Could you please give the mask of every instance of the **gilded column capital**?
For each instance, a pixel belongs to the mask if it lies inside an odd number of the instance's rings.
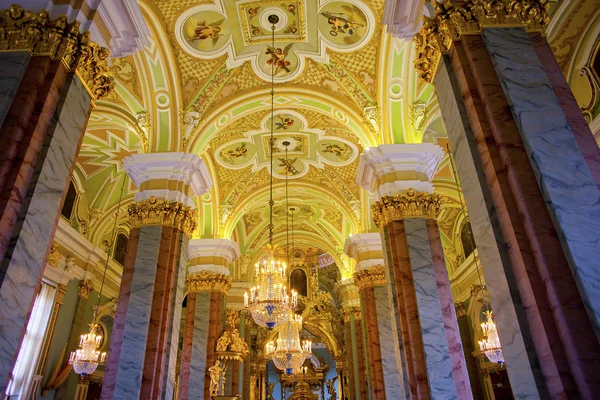
[[[114,88],[114,80],[109,71],[108,60],[109,54],[108,50],[91,41],[91,32],[80,33],[80,21],[69,23],[66,15],[62,15],[51,22],[47,11],[42,11],[38,14],[25,10],[21,6],[14,4],[7,9],[0,10],[0,51],[27,51],[36,56],[48,56],[54,59],[61,59],[67,68],[77,73],[93,98],[97,100],[108,94]]]
[[[350,321],[350,316],[351,314],[356,322],[362,318],[362,314],[361,310],[359,306],[353,306],[348,309],[343,310],[343,314],[344,322],[347,322],[346,323]]]
[[[355,284],[359,290],[371,287],[378,286],[386,285],[387,283],[385,270],[383,266],[379,265],[377,266],[355,272],[353,276]]]
[[[93,281],[90,279],[85,279],[87,280],[82,280],[79,285],[79,296],[83,298],[84,299],[88,299],[89,294],[91,293],[94,288]]]
[[[229,276],[222,274],[215,274],[204,270],[193,274],[186,275],[186,285],[188,289],[188,293],[192,293],[206,291],[217,291],[226,294],[231,287],[232,280]]]
[[[148,225],[154,225],[171,226],[181,230],[190,238],[192,233],[196,228],[196,210],[179,202],[174,202],[166,200],[161,200],[151,195],[149,199],[135,202],[129,206],[128,211],[129,217],[132,227],[136,227]]]
[[[372,205],[372,209],[374,221],[377,227],[381,228],[386,224],[392,221],[402,220],[406,218],[410,218],[419,217],[436,219],[442,203],[441,197],[437,194],[432,194],[421,192],[417,192],[410,188],[407,192],[390,196],[383,197]]]
[[[465,316],[467,313],[466,307],[465,306],[463,302],[458,302],[454,304],[455,308],[456,316],[459,317]]]
[[[414,64],[420,77],[426,81],[432,84],[442,52],[447,53],[452,45],[452,41],[465,34],[477,34],[487,27],[509,27],[520,26],[529,31],[543,31],[551,19],[548,14],[549,4],[548,0],[478,0],[456,1],[446,0],[442,2],[433,1],[435,13],[433,17],[424,17],[421,31],[414,36],[417,55]]]

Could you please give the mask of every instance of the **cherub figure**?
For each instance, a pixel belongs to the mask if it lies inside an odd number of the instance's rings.
[[[221,19],[221,20],[208,24],[204,20],[197,23],[197,26],[194,30],[194,36],[188,41],[192,42],[196,40],[203,40],[211,38],[214,46],[217,42],[218,38],[222,35],[221,32],[221,26],[225,19]]]
[[[342,6],[342,13],[322,12],[321,15],[328,19],[326,20],[330,26],[330,34],[333,36],[338,36],[338,34],[343,34],[345,42],[349,43],[353,42],[352,37],[357,34],[357,29],[360,28],[365,27],[365,23],[356,21],[364,19],[362,12],[355,6]]]
[[[274,126],[275,125],[276,129],[281,129],[286,130],[291,127],[292,127],[294,123],[294,119],[290,116],[283,115],[278,113],[277,117],[279,118],[280,122],[275,122]]]
[[[348,153],[350,149],[346,147],[343,147],[337,144],[333,143],[324,143],[323,145],[324,147],[323,152],[333,154],[337,157],[341,159],[343,158],[347,158]]]
[[[286,59],[292,46],[292,42],[282,49],[269,46],[265,54],[271,56],[267,61],[268,65],[274,65],[274,75],[277,75],[282,69],[286,73],[291,72],[289,68],[291,63]]]
[[[234,149],[231,149],[226,152],[227,156],[235,158],[239,158],[245,156],[247,152],[246,144],[247,143],[243,142],[241,144]]]
[[[335,382],[337,378],[337,377],[332,378],[334,379],[326,380],[326,385],[328,392],[330,396],[329,399],[331,400],[335,400],[337,399],[337,395],[335,387]]]

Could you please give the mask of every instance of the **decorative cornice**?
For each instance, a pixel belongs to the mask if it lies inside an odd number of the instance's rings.
[[[354,281],[358,289],[360,290],[371,287],[376,286],[386,285],[387,283],[385,270],[383,266],[379,265],[379,266],[374,267],[355,272],[353,276],[354,277]]]
[[[190,207],[178,202],[174,202],[158,199],[153,196],[148,199],[143,201],[135,202],[129,206],[128,210],[129,218],[133,227],[137,227],[147,225],[154,225],[171,226],[181,230],[189,237],[196,228],[196,211]]]
[[[479,34],[485,27],[523,27],[528,31],[543,31],[551,19],[548,15],[549,4],[548,0],[479,0],[457,1],[446,0],[441,3],[434,1],[433,3],[435,14],[433,18],[424,17],[422,30],[414,36],[417,56],[414,63],[420,77],[426,81],[432,84],[442,52],[447,53],[451,47],[453,41],[466,34]]]
[[[114,87],[114,79],[110,74],[108,64],[109,50],[91,41],[90,31],[80,33],[80,21],[69,23],[66,15],[62,15],[55,20],[51,21],[47,11],[42,11],[38,14],[25,10],[21,6],[14,4],[8,9],[0,10],[0,51],[27,51],[36,56],[48,56],[54,59],[61,59],[68,69],[77,73],[94,100],[105,97]]]
[[[53,267],[57,267],[60,260],[61,256],[59,252],[59,244],[55,242],[53,242],[50,252],[47,259],[47,263],[51,266]]]
[[[437,218],[442,202],[441,197],[437,194],[430,194],[421,192],[417,192],[410,188],[406,193],[383,197],[372,205],[373,218],[377,227],[381,228],[386,224],[392,221],[397,221],[413,217],[429,218],[433,219]]]
[[[93,281],[90,279],[85,279],[80,282],[79,287],[79,296],[83,298],[83,299],[87,299],[89,295],[92,291],[94,288]]]
[[[206,291],[214,291],[221,292],[225,294],[228,292],[231,287],[231,279],[229,276],[222,274],[214,274],[207,271],[203,271],[186,276],[186,284],[189,293],[192,293]]]

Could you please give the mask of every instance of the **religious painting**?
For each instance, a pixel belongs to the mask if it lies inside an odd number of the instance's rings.
[[[256,151],[254,144],[246,142],[237,142],[226,146],[218,152],[219,159],[230,166],[241,166],[247,163],[250,159],[254,157]]]
[[[307,278],[306,274],[304,270],[298,268],[293,270],[290,276],[290,285],[291,289],[296,290],[300,296],[308,297],[308,291]]]
[[[230,30],[229,23],[223,15],[214,11],[202,11],[188,17],[182,26],[183,36],[189,45],[196,50],[204,52],[211,52],[220,48],[226,43],[230,35]]]
[[[296,54],[292,51],[293,43],[289,43],[283,46],[276,43],[274,47],[270,46],[266,46],[266,50],[259,55],[259,67],[266,76],[270,76],[274,73],[275,78],[283,78],[293,73],[298,67],[298,59]]]
[[[353,156],[354,152],[351,146],[345,143],[331,139],[326,141],[319,142],[319,148],[318,150],[321,156],[322,156],[329,161],[336,163],[346,162]]]
[[[332,2],[325,5],[319,12],[318,26],[321,32],[327,39],[335,44],[343,46],[350,46],[362,40],[367,33],[368,25],[367,18],[364,12],[356,6],[345,2]]]
[[[299,175],[305,170],[306,166],[302,160],[298,157],[293,157],[285,158],[280,156],[274,159],[273,167],[273,171],[275,175],[292,177],[296,175]]]

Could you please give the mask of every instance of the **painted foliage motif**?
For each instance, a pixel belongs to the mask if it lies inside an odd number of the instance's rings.
[[[223,46],[227,41],[230,35],[230,29],[228,21],[219,13],[212,11],[202,11],[190,16],[183,24],[183,36],[191,47],[199,51],[206,52],[217,50]]]
[[[351,46],[357,43],[363,39],[367,33],[368,27],[367,18],[364,12],[358,7],[352,4],[341,2],[332,2],[325,5],[319,12],[320,16],[318,20],[318,25],[321,32],[328,40],[335,44],[342,46]]]

